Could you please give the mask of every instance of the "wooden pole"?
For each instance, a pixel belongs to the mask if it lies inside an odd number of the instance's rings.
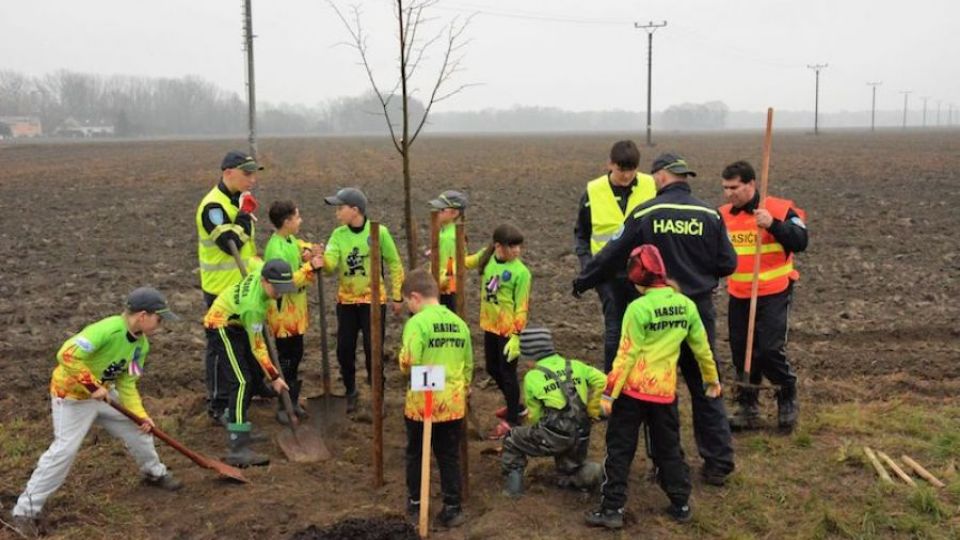
[[[456,240],[455,257],[455,277],[456,311],[459,316],[465,320],[465,297],[466,289],[465,284],[466,268],[465,263],[466,249],[465,221],[462,216],[455,225]],[[460,441],[460,471],[461,477],[462,499],[467,501],[470,491],[469,484],[469,469],[468,424],[466,420],[471,413],[469,399],[464,399],[465,412]],[[469,386],[467,389],[469,397]]]
[[[876,453],[880,459],[887,464],[901,480],[913,487],[917,487],[915,481],[900,468],[888,455],[878,449]]]
[[[430,262],[431,272],[439,287],[441,276],[439,240],[440,230],[440,210],[431,210],[430,233]]]
[[[929,472],[917,462],[909,456],[904,454],[900,457],[905,463],[919,475],[936,487],[941,488],[945,487],[945,484]]]
[[[381,260],[379,226],[379,222],[371,221],[370,226],[371,295],[370,312],[370,322],[371,364],[373,384],[372,414],[373,420],[373,455],[374,487],[380,487],[384,484],[383,467],[383,381],[381,329],[383,324],[381,312]]]
[[[750,382],[752,363],[755,323],[759,284],[759,278],[762,250],[762,230],[758,227],[756,233],[755,249],[750,302],[748,320],[747,336],[744,367],[745,382]],[[760,183],[760,197],[757,209],[763,208],[767,194],[772,137],[773,109],[769,107],[767,111],[766,129],[764,139]]]
[[[432,411],[433,393],[429,390],[425,392],[425,406],[423,424],[422,451],[421,461],[420,492],[419,534],[421,538],[426,538],[429,532],[428,525],[429,517],[430,467],[430,463],[432,431]]]
[[[876,471],[883,481],[890,484],[894,483],[892,479],[882,465],[872,450],[868,447],[864,446],[864,451]]]

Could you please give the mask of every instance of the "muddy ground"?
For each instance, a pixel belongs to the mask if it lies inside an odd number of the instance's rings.
[[[184,319],[152,338],[151,362],[141,388],[153,417],[188,444],[217,457],[225,448],[224,432],[211,426],[204,413],[202,304],[197,267],[194,211],[201,197],[217,181],[219,158],[241,141],[7,144],[0,146],[0,437],[0,501],[6,514],[50,440],[48,378],[60,343],[87,323],[118,311],[128,290],[146,283],[161,288]],[[809,213],[810,248],[798,261],[801,276],[791,317],[790,352],[801,379],[802,422],[833,402],[903,399],[934,409],[955,399],[960,387],[960,247],[956,237],[960,200],[960,132],[911,133],[775,134],[770,193],[796,200]],[[47,503],[45,526],[51,535],[161,538],[284,537],[350,517],[377,517],[403,510],[403,464],[402,377],[389,364],[385,448],[386,486],[371,488],[370,423],[349,421],[330,443],[337,459],[317,465],[288,464],[274,444],[262,446],[274,459],[272,466],[249,471],[254,484],[242,487],[222,483],[164,446],[160,454],[188,484],[177,494],[159,493],[138,484],[134,467],[119,444],[97,428],[91,433],[64,488]],[[568,293],[577,266],[571,244],[576,205],[587,181],[601,173],[610,144],[620,136],[463,137],[422,139],[414,148],[415,199],[419,215],[421,244],[426,244],[426,200],[445,188],[463,189],[472,195],[468,214],[470,246],[479,247],[498,223],[510,219],[527,234],[523,258],[534,274],[531,320],[551,326],[561,353],[599,363],[602,348],[599,303],[592,293],[577,302]],[[303,237],[323,241],[335,225],[332,211],[321,199],[341,186],[357,185],[370,195],[372,216],[390,227],[403,250],[402,197],[399,157],[382,139],[265,139],[260,146],[266,167],[255,192],[265,206],[278,197],[297,200],[304,218]],[[438,531],[438,538],[584,537],[580,516],[597,498],[551,487],[549,462],[537,462],[528,469],[528,494],[519,504],[502,499],[497,461],[481,453],[490,443],[476,442],[470,446],[472,496],[465,505],[471,521],[457,532]],[[725,163],[743,158],[759,163],[761,133],[662,136],[655,150],[643,149],[644,168],[658,151],[679,150],[700,173],[693,190],[706,201],[721,204],[719,173]],[[631,488],[627,533],[652,536],[774,534],[732,514],[719,529],[676,527],[656,513],[666,500],[658,490],[641,480],[647,464],[638,456]],[[319,392],[319,334],[315,325],[307,337],[306,396]],[[475,404],[485,428],[493,426],[492,412],[500,403],[495,386],[476,392]],[[729,489],[708,488],[694,480],[696,508],[723,507]],[[737,439],[749,474],[776,475],[777,464],[766,466]],[[717,294],[720,361],[728,362],[724,293]],[[254,403],[253,421],[275,433],[272,404]],[[389,319],[387,352],[396,351],[402,319]],[[590,457],[603,459],[602,425],[596,429]],[[470,322],[476,325],[476,279],[470,279]],[[261,249],[271,230],[263,208],[258,236]],[[684,448],[695,448],[687,428]],[[687,455],[695,471],[700,458]]]

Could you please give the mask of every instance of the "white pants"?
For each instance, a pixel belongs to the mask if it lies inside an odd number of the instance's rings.
[[[95,421],[113,436],[121,439],[139,466],[142,474],[152,477],[162,477],[168,470],[161,462],[155,448],[152,435],[141,433],[138,425],[102,401],[90,399],[84,400],[72,400],[52,397],[52,417],[54,432],[54,440],[40,459],[25,489],[12,512],[14,516],[38,517],[46,500],[64,483],[85,436]]]

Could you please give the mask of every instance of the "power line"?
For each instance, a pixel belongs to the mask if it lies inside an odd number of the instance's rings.
[[[818,122],[819,100],[819,85],[820,71],[828,67],[828,64],[819,64],[809,65],[808,63],[807,68],[814,70],[816,74],[815,81],[815,100],[814,123],[814,135],[818,135]]]
[[[648,45],[647,104],[646,146],[653,147],[651,130],[652,108],[652,51],[653,35],[657,29],[667,26],[667,20],[660,23],[654,23],[651,21],[644,25],[635,22],[633,26],[637,29],[642,29],[646,31],[648,36]]]
[[[538,21],[590,25],[615,26],[620,26],[625,24],[622,20],[599,19],[587,19],[557,15],[548,15],[527,11],[494,9],[466,4],[439,4],[434,8],[452,11],[456,11],[502,18],[518,19],[523,20],[534,20]]]
[[[881,80],[877,82],[868,82],[867,85],[872,87],[872,94],[871,117],[871,131],[875,131],[875,121],[876,99],[876,91],[877,87],[883,84]]]

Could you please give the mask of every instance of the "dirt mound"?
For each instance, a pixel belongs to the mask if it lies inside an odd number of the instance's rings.
[[[292,540],[418,540],[419,536],[410,522],[399,516],[387,516],[379,518],[350,518],[321,529],[313,525],[295,533],[289,538]]]

